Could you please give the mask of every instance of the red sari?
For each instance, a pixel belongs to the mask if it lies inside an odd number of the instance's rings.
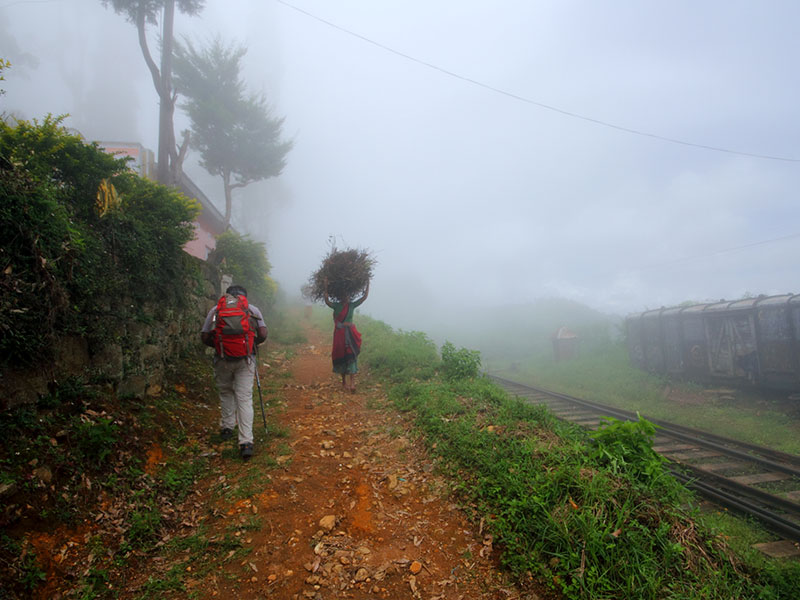
[[[334,319],[335,327],[333,335],[332,355],[333,369],[334,371],[341,374],[357,372],[357,357],[360,352],[361,344],[361,336],[355,326],[352,322],[345,322],[350,309],[350,303],[345,301],[339,314],[334,313]]]

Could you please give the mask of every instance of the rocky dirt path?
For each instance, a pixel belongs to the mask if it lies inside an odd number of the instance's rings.
[[[271,419],[279,421],[287,437],[272,438],[266,447],[262,444],[252,462],[243,465],[229,452],[216,459],[214,467],[226,474],[211,482],[230,488],[254,478],[254,470],[264,469],[264,460],[275,460],[262,483],[251,487],[252,493],[234,500],[207,490],[199,492],[212,506],[208,508],[218,517],[212,526],[211,540],[233,531],[248,553],[230,552],[216,568],[206,569],[204,576],[186,581],[187,589],[199,598],[248,598],[324,599],[341,598],[504,599],[540,597],[530,591],[523,592],[506,582],[498,567],[491,537],[469,521],[434,472],[433,465],[418,443],[413,442],[406,422],[396,412],[383,408],[386,398],[380,385],[362,377],[357,394],[344,393],[331,371],[327,346],[322,334],[311,331],[309,343],[303,345],[288,363],[262,366],[262,380],[282,382],[278,390],[279,403],[270,407]],[[255,418],[261,428],[258,408]]]

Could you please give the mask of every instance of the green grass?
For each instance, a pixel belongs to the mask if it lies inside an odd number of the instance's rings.
[[[619,345],[608,347],[605,352],[590,354],[565,362],[555,362],[551,356],[540,356],[527,360],[524,367],[515,370],[499,369],[494,373],[507,378],[634,411],[653,419],[660,419],[709,431],[720,435],[770,447],[787,453],[800,454],[800,419],[790,417],[778,406],[778,402],[750,392],[738,391],[734,394],[736,400],[720,400],[718,394],[708,393],[708,389],[720,389],[722,385],[704,386],[689,383],[669,382],[664,378],[652,375],[631,366],[625,348]],[[665,398],[667,385],[678,393],[697,399],[693,402],[676,402]]]
[[[484,519],[502,553],[503,564],[522,579],[529,573],[571,598],[793,598],[800,575],[799,565],[755,557],[753,552],[729,546],[716,527],[693,508],[694,497],[661,469],[661,461],[652,450],[653,427],[645,420],[635,423],[611,422],[592,442],[581,428],[558,421],[545,409],[514,400],[485,378],[441,378],[426,370],[409,371],[401,359],[385,362],[382,355],[378,356],[379,371],[389,382],[389,398],[396,408],[408,414],[475,520]],[[410,365],[427,363],[427,349],[414,357],[407,334],[385,331],[387,349],[395,340],[402,352],[411,354]]]
[[[402,381],[408,379],[424,379],[432,376],[441,365],[435,344],[424,334],[420,332],[395,331],[385,323],[366,317],[360,317],[357,325],[364,337],[365,342],[360,359],[368,363],[372,372],[395,381]]]

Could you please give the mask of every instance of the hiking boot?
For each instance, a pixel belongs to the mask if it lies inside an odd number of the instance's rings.
[[[245,443],[240,445],[240,453],[241,457],[244,461],[248,461],[252,457],[253,453],[253,443]]]
[[[219,436],[221,440],[225,441],[231,439],[233,435],[233,430],[229,428],[222,428],[221,430],[220,428]]]

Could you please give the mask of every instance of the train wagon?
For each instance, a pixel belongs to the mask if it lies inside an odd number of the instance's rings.
[[[647,371],[699,381],[719,381],[734,385],[746,384],[779,389],[800,390],[800,295],[787,294],[651,310],[626,317],[628,350],[632,364]]]

